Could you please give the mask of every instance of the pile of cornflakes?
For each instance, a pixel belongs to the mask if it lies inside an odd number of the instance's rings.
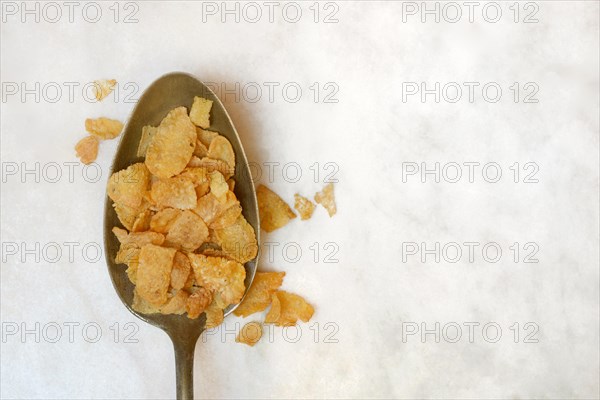
[[[188,318],[195,319],[206,312],[206,327],[215,327],[222,322],[224,309],[230,305],[239,303],[246,290],[244,282],[246,275],[244,264],[256,257],[258,249],[255,232],[242,214],[242,208],[233,191],[234,185],[235,154],[229,141],[218,133],[209,130],[212,101],[196,97],[189,114],[184,106],[171,110],[157,127],[147,126],[143,128],[137,154],[145,160],[114,173],[109,179],[107,191],[120,222],[126,229],[114,226],[113,231],[121,244],[115,261],[127,265],[127,275],[135,287],[132,307],[140,313],[187,314]]]
[[[234,193],[235,181],[232,177],[236,166],[235,154],[230,142],[217,132],[209,130],[212,101],[196,96],[189,114],[184,106],[175,108],[166,115],[159,125],[143,127],[137,153],[144,160],[114,173],[109,179],[107,191],[122,227],[112,228],[121,245],[114,261],[127,266],[126,273],[135,287],[132,307],[140,313],[187,314],[188,318],[195,319],[205,312],[207,329],[223,323],[224,308],[240,302],[246,290],[244,264],[256,257],[258,249],[255,232],[242,214],[242,208]],[[309,322],[315,309],[300,296],[280,289],[286,272],[257,272],[242,302],[234,311],[234,315],[245,318],[268,309],[263,322],[251,321],[241,329],[236,341],[252,346],[261,339],[263,323],[285,326],[295,325],[298,320]],[[258,185],[257,192],[261,228],[268,232],[282,227],[297,216],[282,198],[264,185]],[[104,118],[86,121],[86,128],[92,135],[77,144],[83,162],[95,159],[98,140],[116,137],[122,128],[112,121]],[[336,212],[333,185],[329,184],[313,197],[315,202],[322,205],[332,217]],[[294,206],[302,220],[310,219],[317,206],[307,198],[296,193]],[[99,101],[110,92],[106,85],[99,87]]]

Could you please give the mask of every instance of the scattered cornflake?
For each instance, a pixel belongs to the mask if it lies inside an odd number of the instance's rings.
[[[99,141],[97,137],[91,135],[85,137],[78,142],[75,147],[77,157],[79,158],[81,162],[85,164],[89,164],[96,160],[98,152]]]
[[[271,305],[269,310],[265,318],[265,323],[273,323],[277,322],[280,317],[281,313],[281,303],[277,294],[278,293],[273,293],[271,297]]]
[[[329,183],[324,187],[322,191],[315,194],[314,199],[317,203],[321,204],[327,211],[331,218],[337,211],[334,194],[334,190],[333,183]]]
[[[295,198],[295,202],[294,207],[298,212],[300,214],[301,220],[305,220],[310,219],[313,213],[316,206],[308,199],[296,193],[294,196]]]
[[[296,218],[295,214],[287,204],[274,192],[262,184],[257,187],[257,196],[261,228],[268,232],[271,232],[286,225],[291,219]]]
[[[113,91],[117,81],[113,79],[109,80],[104,79],[100,80],[94,80],[94,95],[98,101],[102,101],[106,97]]]
[[[290,326],[295,325],[298,319],[302,320],[304,322],[308,322],[314,313],[314,308],[304,300],[301,296],[284,291],[279,290],[274,293],[271,308],[265,320],[266,323],[273,323],[278,326]]]
[[[102,117],[95,119],[89,119],[89,118],[85,120],[85,127],[86,131],[102,140],[114,139],[120,134],[123,128],[123,124],[120,121]]]
[[[262,325],[258,322],[250,322],[243,326],[236,338],[236,342],[241,343],[248,345],[252,347],[259,341],[262,336]]]

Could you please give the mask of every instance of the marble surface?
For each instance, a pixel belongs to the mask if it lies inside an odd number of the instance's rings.
[[[101,253],[104,188],[117,141],[102,142],[96,168],[81,168],[72,147],[84,134],[84,118],[106,116],[126,120],[136,98],[156,77],[171,71],[186,71],[214,85],[236,124],[260,182],[271,187],[291,204],[296,191],[310,197],[333,177],[339,213],[330,219],[320,207],[310,221],[297,220],[263,238],[261,269],[287,271],[284,288],[303,295],[317,308],[313,320],[294,329],[272,328],[254,349],[235,343],[234,336],[243,320],[230,316],[221,330],[205,335],[196,348],[196,398],[595,398],[599,397],[599,217],[598,156],[599,152],[598,3],[590,1],[542,1],[519,5],[478,3],[471,11],[464,3],[400,2],[261,3],[120,2],[77,3],[69,20],[69,7],[27,3],[32,13],[25,13],[20,2],[2,2],[1,49],[2,266],[1,271],[1,397],[8,399],[161,399],[175,396],[174,355],[167,335],[130,315],[115,295]],[[99,104],[88,100],[86,84],[101,77],[119,80],[119,92]]]

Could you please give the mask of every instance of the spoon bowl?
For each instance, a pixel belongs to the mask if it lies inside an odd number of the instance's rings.
[[[236,182],[234,192],[242,207],[242,213],[255,232],[258,244],[260,235],[259,219],[256,195],[247,160],[238,134],[226,110],[216,95],[203,83],[189,74],[176,72],[164,75],[151,84],[140,98],[124,128],[111,169],[110,174],[123,169],[134,163],[143,162],[143,158],[136,156],[143,126],[149,125],[157,126],[170,110],[183,105],[189,110],[196,95],[213,101],[210,129],[218,132],[229,140],[235,153],[236,165],[233,177]],[[112,206],[112,200],[107,196],[105,201],[104,220],[104,242],[107,267],[114,287],[121,300],[130,312],[144,321],[160,328],[168,334],[174,345],[176,363],[177,399],[193,399],[193,360],[195,346],[198,338],[205,328],[205,313],[193,321],[185,315],[141,314],[132,308],[134,286],[127,277],[124,265],[116,264],[115,258],[120,246],[119,242],[112,232],[114,226],[122,226]],[[247,293],[255,274],[259,254],[255,258],[245,264],[246,273],[245,284]],[[230,306],[224,310],[225,317],[236,308],[238,304]]]

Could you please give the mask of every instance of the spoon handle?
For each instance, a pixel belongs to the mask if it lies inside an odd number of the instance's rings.
[[[194,352],[197,338],[190,340],[181,340],[181,338],[172,338],[175,353],[176,373],[176,377],[177,387],[176,392],[178,400],[193,400],[194,396],[193,373]]]

